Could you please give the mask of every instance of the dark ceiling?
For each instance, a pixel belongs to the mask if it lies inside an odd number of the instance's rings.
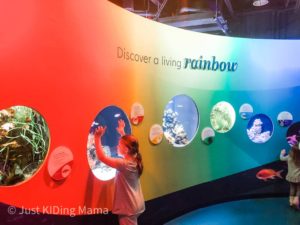
[[[238,37],[259,38],[284,39],[300,39],[300,0],[269,0],[268,4],[258,7],[253,5],[253,0],[109,0],[112,2],[135,13],[153,20],[185,29],[200,32]]]

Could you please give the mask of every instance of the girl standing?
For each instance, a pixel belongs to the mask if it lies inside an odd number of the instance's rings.
[[[298,145],[298,144],[294,145],[293,145],[288,155],[286,155],[286,150],[282,148],[280,155],[280,160],[285,161],[287,161],[288,167],[288,172],[286,178],[286,179],[290,184],[290,191],[289,202],[290,206],[295,207],[299,210],[299,206],[300,186],[300,151]]]
[[[112,212],[118,215],[119,223],[121,225],[137,225],[137,218],[145,209],[144,199],[139,178],[143,171],[143,166],[141,154],[140,155],[138,141],[133,135],[125,135],[124,128],[125,128],[125,124],[123,120],[119,120],[117,130],[121,137],[117,148],[118,150],[118,155],[123,156],[123,158],[115,158],[107,156],[104,153],[101,142],[101,138],[104,134],[107,128],[101,126],[97,127],[94,134],[95,141],[96,153],[100,161],[101,161],[109,166],[117,169],[115,180],[115,192]]]

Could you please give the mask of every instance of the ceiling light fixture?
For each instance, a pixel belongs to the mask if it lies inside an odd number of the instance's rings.
[[[267,0],[254,0],[253,3],[254,6],[258,7],[263,6],[268,4],[270,2]]]

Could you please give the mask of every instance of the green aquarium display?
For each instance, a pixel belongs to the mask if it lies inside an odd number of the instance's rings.
[[[211,112],[210,117],[211,124],[214,130],[220,133],[225,133],[229,131],[233,126],[235,122],[236,117],[234,109],[230,103],[223,101],[218,103],[213,107],[213,108]]]
[[[0,111],[0,185],[6,186],[10,185],[14,185],[30,178],[38,169],[43,162],[47,154],[49,145],[49,132],[48,127],[43,117],[37,111],[25,106],[14,106]]]

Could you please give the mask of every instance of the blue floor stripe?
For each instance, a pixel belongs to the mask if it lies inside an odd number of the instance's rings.
[[[288,203],[288,198],[265,198],[261,199],[251,199],[229,202],[219,204],[196,210],[168,222],[164,225],[272,225],[300,225],[300,211],[297,211],[291,208]]]

